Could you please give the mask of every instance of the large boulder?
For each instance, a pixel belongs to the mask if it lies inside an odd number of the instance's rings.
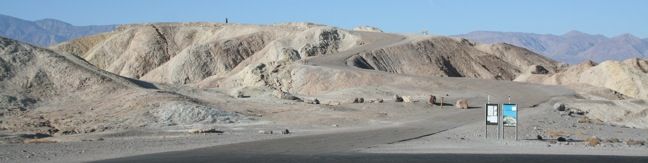
[[[409,103],[414,102],[414,99],[410,96],[402,96],[403,102]]]
[[[588,146],[596,146],[600,144],[601,143],[601,139],[597,138],[599,137],[593,136],[588,138],[585,141]]]
[[[402,102],[405,100],[400,96],[398,95],[394,95],[395,102]]]
[[[468,109],[469,105],[468,104],[468,100],[466,99],[460,99],[456,101],[455,106],[458,109]]]
[[[297,100],[300,99],[294,96],[289,93],[278,90],[275,90],[273,93],[273,95],[277,98],[287,100]]]
[[[360,97],[362,98],[354,98],[353,103],[364,103],[364,98]]]
[[[436,104],[436,96],[432,95],[430,95],[428,102],[428,103],[432,105]]]
[[[565,111],[566,109],[565,105],[562,103],[556,103],[553,105],[554,109],[555,109],[559,111]]]

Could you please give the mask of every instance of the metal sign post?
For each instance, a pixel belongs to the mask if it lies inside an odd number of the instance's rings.
[[[515,114],[516,112],[516,117],[515,132],[515,139],[517,142],[518,138],[518,133],[519,119],[519,115],[518,117],[519,113],[519,110],[517,110],[518,109],[516,104],[516,110]]]
[[[498,133],[497,134],[498,140],[502,139],[502,126],[503,126],[501,114],[501,109],[497,111],[498,113],[498,118],[497,116],[498,120],[497,131]]]
[[[490,103],[487,103],[485,107],[485,118],[486,122],[485,127],[485,137],[487,140],[488,136],[488,116],[489,108],[488,104]]]
[[[487,95],[487,101],[485,109],[486,109],[485,112],[485,118],[486,122],[485,127],[485,137],[487,140],[488,136],[488,115],[489,111],[488,104],[490,104],[490,95]]]

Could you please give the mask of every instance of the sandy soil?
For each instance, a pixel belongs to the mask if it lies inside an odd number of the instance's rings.
[[[577,116],[573,117],[552,108],[551,103],[558,101],[569,101],[575,99],[563,98],[555,98],[550,101],[533,108],[522,108],[520,112],[519,140],[514,140],[514,128],[507,126],[505,139],[501,140],[497,139],[497,129],[493,126],[489,126],[489,137],[485,139],[485,125],[481,121],[433,135],[407,141],[390,144],[379,145],[359,150],[363,152],[376,153],[466,153],[489,154],[549,154],[572,155],[597,155],[648,156],[648,146],[642,145],[631,145],[625,144],[630,140],[647,141],[648,130],[617,126],[612,124],[579,122],[582,118]],[[594,146],[588,144],[587,139],[594,135],[601,139],[601,143]],[[556,140],[560,136],[569,140],[565,142],[560,142]],[[537,136],[541,136],[544,140],[538,140]]]

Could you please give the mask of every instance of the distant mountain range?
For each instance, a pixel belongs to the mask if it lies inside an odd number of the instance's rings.
[[[458,37],[466,38],[475,42],[492,44],[495,43],[506,43],[526,48],[537,53],[542,54],[556,60],[570,64],[579,63],[589,59],[598,62],[606,60],[623,60],[629,58],[648,58],[648,38],[641,39],[630,34],[626,34],[610,38],[602,35],[594,35],[576,31],[572,31],[561,35],[508,32],[482,31],[477,31],[466,34],[453,36]],[[84,36],[113,30],[118,25],[107,25],[75,26],[59,20],[53,19],[45,19],[34,21],[30,21],[0,14],[0,36],[6,37],[44,47]]]
[[[0,36],[6,37],[44,47],[76,38],[84,36],[113,30],[117,25],[104,25],[82,26],[75,26],[59,20],[51,19],[45,19],[34,21],[30,21],[17,18],[10,16],[0,14]]]
[[[454,36],[465,38],[480,43],[506,43],[526,48],[535,52],[542,54],[559,61],[573,64],[588,60],[592,60],[596,62],[600,62],[606,60],[623,60],[629,58],[644,58],[648,57],[648,38],[641,39],[630,34],[626,34],[610,38],[602,35],[593,35],[577,31],[573,31],[560,35],[509,32],[477,31],[466,34]]]

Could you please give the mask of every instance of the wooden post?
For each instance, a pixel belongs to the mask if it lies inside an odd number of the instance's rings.
[[[444,97],[441,97],[440,104],[441,109],[443,109],[444,101]]]

